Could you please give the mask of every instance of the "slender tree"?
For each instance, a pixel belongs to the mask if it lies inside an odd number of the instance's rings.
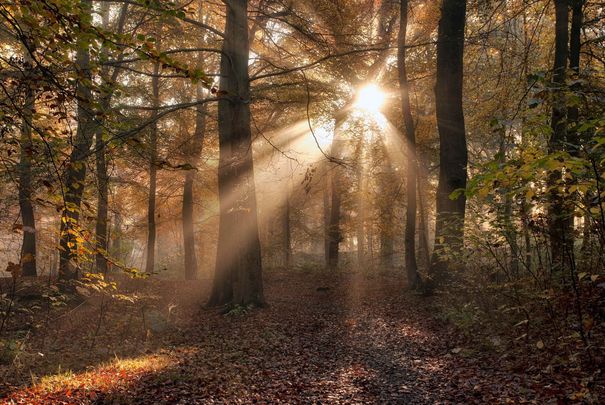
[[[159,78],[160,74],[160,62],[156,61],[154,64],[152,80],[152,104],[153,110],[151,118],[152,122],[149,135],[149,182],[148,205],[147,216],[148,228],[146,252],[146,258],[145,273],[152,273],[155,268],[156,223],[156,205],[157,183],[158,159],[158,111],[160,104]],[[159,50],[161,46],[161,40],[162,22],[159,23],[157,46]]]
[[[196,170],[188,170],[185,176],[183,195],[182,217],[184,244],[184,254],[185,276],[186,280],[192,280],[197,278],[198,264],[196,254],[195,227],[194,208],[194,185],[197,173]],[[189,144],[187,155],[188,163],[194,167],[198,164],[202,152],[206,126],[206,119],[207,109],[205,104],[200,103],[196,106],[195,125],[194,135]],[[204,97],[204,93],[202,83],[196,83],[196,100],[201,101]],[[200,0],[198,7],[198,21],[203,22],[203,0]],[[203,56],[200,51],[198,58],[198,68],[203,69]],[[198,45],[201,49],[204,44],[203,37],[199,41]]]
[[[418,287],[420,280],[417,269],[416,250],[415,237],[416,239],[416,227],[417,205],[416,195],[417,183],[417,173],[418,167],[416,151],[415,127],[411,109],[406,59],[406,38],[408,19],[408,0],[401,0],[399,33],[398,36],[398,75],[405,129],[405,142],[407,162],[407,198],[406,219],[404,240],[405,246],[405,263],[409,287],[413,289]]]
[[[567,134],[567,107],[565,98],[566,72],[569,50],[569,5],[568,0],[555,0],[555,50],[552,83],[554,97],[552,106],[551,125],[552,133],[548,145],[548,153],[556,153],[564,150]],[[565,266],[566,249],[571,242],[569,232],[566,204],[559,190],[559,186],[562,180],[562,172],[559,168],[551,172],[549,176],[549,196],[550,200],[549,213],[549,233],[553,271],[562,270]]]
[[[219,125],[219,147],[220,151],[218,181],[220,210],[217,264],[209,305],[214,306],[227,305],[263,305],[265,301],[263,291],[261,254],[259,236],[251,142],[250,113],[250,84],[248,68],[249,52],[248,0],[226,0],[226,21],[220,66],[221,74],[219,89],[220,96],[218,117]]]
[[[85,160],[89,153],[94,137],[96,125],[94,119],[93,100],[91,88],[92,81],[89,44],[90,38],[83,33],[78,37],[76,60],[76,71],[78,78],[76,91],[77,103],[77,128],[64,183],[64,206],[61,217],[59,278],[64,281],[78,279],[78,245],[80,236],[79,222],[81,205],[85,184],[86,173],[87,169]],[[81,10],[81,27],[90,27],[92,7],[92,0],[82,0],[80,4]]]
[[[441,17],[438,28],[437,51],[437,76],[435,89],[437,122],[440,142],[439,153],[439,181],[436,199],[436,215],[435,246],[431,266],[432,278],[437,279],[444,275],[449,266],[446,255],[459,253],[463,245],[466,198],[462,192],[456,199],[450,196],[457,190],[466,188],[468,155],[466,142],[465,125],[462,99],[463,91],[463,67],[464,37],[466,14],[466,0],[444,0],[441,7]]]
[[[21,212],[23,237],[21,252],[21,258],[22,274],[25,276],[37,276],[36,261],[36,225],[34,209],[32,201],[32,157],[33,153],[32,130],[32,122],[36,96],[34,87],[35,85],[32,75],[34,71],[31,59],[26,57],[24,73],[26,72],[24,105],[22,112],[22,117],[20,139],[20,159],[18,167],[19,179],[19,203]],[[29,54],[29,50],[26,50],[26,54]]]
[[[106,89],[104,94],[102,94],[99,107],[103,117],[97,119],[98,123],[95,136],[95,155],[97,182],[98,191],[97,196],[97,211],[95,232],[96,250],[96,268],[98,273],[106,273],[108,269],[108,262],[106,257],[108,250],[108,243],[109,179],[107,159],[106,143],[103,138],[104,130],[104,126],[101,122],[109,112],[110,108],[110,104],[113,96],[113,89],[119,73],[120,69],[116,67],[111,74],[108,66],[104,66],[101,70],[101,77]],[[128,8],[128,4],[124,4],[121,9],[118,19],[116,33],[122,34],[126,20]],[[109,30],[109,3],[103,3],[102,15],[103,21],[103,29]],[[123,60],[123,53],[119,54],[118,61]],[[105,57],[108,53],[105,47],[103,50]]]

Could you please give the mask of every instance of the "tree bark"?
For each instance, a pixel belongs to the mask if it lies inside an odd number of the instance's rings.
[[[97,273],[107,274],[108,266],[107,256],[108,252],[108,243],[109,237],[108,233],[109,187],[109,177],[107,169],[107,158],[105,141],[103,139],[103,129],[99,122],[96,129],[95,146],[96,172],[98,185],[96,227],[95,231],[96,251],[96,265]],[[100,106],[102,113],[107,114],[110,108],[111,99],[113,95],[113,89],[111,88],[117,80],[119,69],[115,68],[110,78],[109,69],[105,66],[102,70],[102,78],[108,89],[101,99]],[[124,4],[121,9],[118,20],[116,33],[121,34],[124,28],[128,8],[128,4]],[[102,9],[103,29],[109,29],[109,23],[110,3],[102,3]],[[119,59],[121,59],[124,53],[121,53]],[[106,57],[107,51],[103,49]]]
[[[19,178],[19,203],[21,212],[23,237],[22,243],[20,260],[22,268],[22,275],[34,277],[37,276],[36,256],[36,226],[34,208],[32,202],[32,157],[33,153],[32,128],[33,111],[35,106],[35,97],[34,83],[30,82],[31,78],[29,76],[26,82],[25,97],[25,101],[22,113],[21,133],[20,142],[20,161],[18,166]],[[26,71],[31,72],[32,65],[27,61]]]
[[[451,264],[446,256],[457,255],[462,251],[464,234],[464,220],[466,204],[466,198],[464,194],[455,199],[449,198],[454,191],[466,188],[468,155],[466,143],[463,103],[463,64],[466,0],[444,0],[441,9],[441,17],[438,28],[436,98],[436,111],[440,145],[440,154],[439,181],[436,199],[436,219],[435,242],[431,266],[431,277],[436,281],[444,276]]]
[[[415,128],[411,108],[406,61],[406,35],[408,19],[408,0],[401,0],[399,33],[398,38],[398,76],[402,105],[403,119],[405,126],[405,144],[407,152],[407,201],[405,231],[404,239],[405,247],[405,263],[409,289],[414,289],[418,287],[421,281],[418,272],[416,254],[416,228],[417,206],[416,194],[417,186],[417,173],[418,167],[416,149]]]
[[[198,265],[197,260],[196,253],[194,209],[194,184],[197,173],[197,170],[189,170],[186,174],[184,186],[182,214],[184,243],[185,277],[188,280],[193,280],[197,278]],[[194,167],[198,165],[202,150],[205,133],[206,119],[206,107],[201,103],[196,110],[196,124],[194,136],[191,143],[189,162]],[[198,85],[197,92],[197,99],[200,100],[204,97],[201,85]]]
[[[552,83],[554,95],[552,110],[551,123],[552,134],[548,144],[548,152],[553,154],[564,150],[567,133],[567,111],[565,95],[567,61],[569,52],[569,40],[568,29],[569,19],[568,0],[555,0],[556,23],[555,28],[555,52]],[[556,272],[564,269],[566,252],[570,236],[568,232],[568,215],[563,198],[558,189],[562,182],[562,171],[558,169],[551,172],[548,179],[550,204],[549,209],[549,221],[548,228],[551,250],[552,270]]]
[[[78,255],[78,244],[80,236],[79,221],[82,197],[85,188],[86,168],[85,160],[90,151],[95,133],[94,113],[92,104],[93,100],[91,89],[92,78],[90,70],[90,61],[89,40],[82,34],[78,40],[78,49],[76,55],[76,69],[79,80],[76,88],[77,106],[77,114],[78,120],[75,141],[71,152],[64,185],[64,206],[61,217],[59,279],[65,281],[77,279],[79,274]],[[92,0],[82,0],[80,3],[87,16],[82,16],[83,19],[91,19]]]
[[[184,244],[184,253],[185,279],[190,280],[197,279],[198,265],[196,253],[195,228],[194,207],[194,185],[197,173],[197,167],[201,156],[205,134],[206,126],[206,114],[207,110],[205,104],[199,104],[196,108],[195,132],[189,148],[188,161],[196,170],[189,170],[186,174],[184,185],[182,213],[182,217]],[[204,98],[203,88],[200,82],[196,87],[196,99],[199,101]],[[199,21],[203,23],[203,0],[200,0],[198,8],[199,17]],[[198,68],[203,69],[203,56],[200,52],[198,59]],[[199,47],[203,46],[202,38],[200,38]]]
[[[209,306],[232,305],[264,305],[265,301],[263,291],[261,253],[259,237],[250,126],[250,85],[248,67],[249,52],[247,0],[226,0],[226,24],[221,59],[221,76],[219,88],[219,147],[220,151],[218,179],[220,212],[217,264],[211,296],[209,302]]]
[[[147,211],[148,232],[146,252],[146,258],[145,273],[152,273],[155,268],[156,223],[156,204],[157,182],[158,158],[158,125],[157,121],[158,109],[160,104],[159,83],[160,61],[154,63],[152,83],[152,104],[154,109],[152,115],[153,122],[150,129],[149,140],[149,176],[148,213]],[[161,35],[161,31],[162,23],[160,27],[158,35]],[[160,46],[160,41],[158,38],[158,49]]]

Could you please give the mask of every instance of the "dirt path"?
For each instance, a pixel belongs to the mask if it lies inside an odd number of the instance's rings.
[[[166,332],[144,338],[153,342],[136,353],[116,355],[114,361],[99,366],[90,361],[76,373],[42,380],[30,386],[14,389],[5,400],[10,403],[164,403],[168,404],[217,403],[381,403],[490,402],[502,395],[518,396],[521,382],[508,375],[506,384],[498,384],[498,373],[489,365],[467,360],[452,353],[444,327],[431,320],[422,306],[422,299],[403,293],[404,287],[397,277],[357,275],[319,276],[315,274],[272,273],[266,277],[266,295],[271,305],[265,309],[227,315],[201,309],[199,286],[172,285],[178,292],[174,300],[158,300],[157,307],[177,302],[177,318]],[[108,331],[102,339],[114,339],[112,345],[117,351],[122,333]],[[525,390],[525,395],[529,400],[534,394]],[[188,300],[194,293],[199,299]],[[155,288],[165,289],[160,282]],[[127,319],[124,311],[120,319]]]

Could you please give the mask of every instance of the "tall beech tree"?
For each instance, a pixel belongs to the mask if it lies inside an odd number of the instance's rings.
[[[106,142],[103,138],[104,132],[104,127],[100,121],[106,119],[110,111],[111,102],[118,77],[121,70],[117,67],[113,67],[113,72],[108,66],[104,66],[101,70],[101,79],[106,89],[100,98],[99,107],[101,113],[101,117],[97,119],[98,123],[95,136],[95,154],[97,185],[97,211],[95,231],[96,251],[96,270],[100,273],[106,273],[108,269],[108,265],[107,256],[108,252],[109,216],[109,181],[108,164]],[[116,33],[121,35],[123,32],[128,10],[128,4],[124,4],[121,8],[116,27]],[[109,30],[110,11],[109,3],[104,3],[102,11],[103,27],[104,30]],[[118,56],[118,62],[123,59],[123,51]],[[104,57],[107,57],[107,49],[103,48]]]
[[[26,78],[24,85],[24,102],[21,115],[20,142],[20,159],[18,167],[19,182],[18,185],[19,203],[21,214],[23,235],[20,259],[22,268],[22,274],[25,276],[37,276],[36,251],[37,246],[36,241],[36,225],[34,207],[32,201],[33,196],[32,183],[32,156],[34,152],[32,137],[33,115],[35,106],[36,94],[34,78],[34,68],[31,58],[26,56],[24,60],[24,71]],[[30,50],[28,49],[24,52],[29,55]]]
[[[206,128],[206,121],[207,107],[203,102],[196,106],[195,115],[195,125],[194,134],[192,138],[187,144],[186,160],[194,170],[188,170],[186,174],[183,189],[182,217],[184,246],[184,255],[185,277],[188,281],[197,278],[198,264],[196,254],[194,203],[194,187],[197,171],[197,167],[202,151]],[[204,97],[203,84],[200,82],[195,84],[196,92],[196,99],[199,103]],[[198,21],[204,24],[204,1],[200,0],[198,6]],[[203,52],[198,53],[197,69],[203,69],[204,65],[203,60]],[[198,48],[204,47],[204,39],[202,36],[198,42]]]
[[[548,153],[556,153],[564,150],[567,136],[567,106],[565,92],[569,51],[569,0],[555,0],[555,50],[552,80],[553,101],[552,105],[551,124],[552,134],[548,143]],[[559,189],[562,181],[562,170],[558,168],[551,171],[548,179],[550,204],[548,208],[549,217],[548,230],[550,239],[551,257],[554,272],[564,269],[569,246],[573,243],[573,238],[569,231],[569,207],[566,203]]]
[[[418,165],[417,161],[415,127],[411,108],[406,60],[406,37],[408,21],[408,0],[401,0],[400,9],[400,15],[398,39],[398,77],[401,97],[403,117],[405,128],[405,146],[407,162],[406,171],[407,169],[407,203],[404,240],[405,246],[405,264],[408,280],[409,287],[414,289],[418,287],[420,283],[420,278],[418,273],[416,255],[416,230],[417,202],[416,198]]]
[[[218,179],[220,212],[217,260],[214,282],[209,302],[210,306],[231,305],[263,305],[265,301],[263,292],[261,255],[258,225],[251,141],[250,114],[250,83],[248,67],[249,53],[248,0],[226,0],[226,21],[220,67],[221,75],[219,89],[218,115],[220,156],[219,160]]]
[[[80,5],[81,11],[80,15],[82,31],[77,40],[77,49],[75,66],[77,77],[76,95],[77,103],[77,128],[70,155],[64,182],[64,205],[61,216],[60,235],[60,251],[59,278],[65,281],[77,279],[79,274],[78,255],[78,245],[81,241],[80,226],[79,222],[82,198],[84,192],[87,168],[86,163],[94,138],[96,125],[95,120],[94,102],[91,88],[93,84],[92,80],[90,56],[90,36],[86,35],[85,30],[90,26],[92,18],[92,0],[81,0]]]
[[[152,273],[155,268],[156,223],[156,211],[157,175],[159,163],[158,154],[158,118],[160,102],[160,62],[159,60],[154,63],[152,81],[152,104],[153,110],[151,118],[152,122],[149,133],[149,184],[147,218],[147,235],[146,256],[145,273]],[[157,46],[159,51],[161,47],[162,23],[159,23]]]
[[[448,255],[459,253],[463,245],[466,198],[463,192],[456,198],[451,198],[453,192],[466,188],[468,155],[466,141],[465,124],[463,108],[463,67],[464,39],[466,16],[466,0],[444,0],[441,7],[441,16],[438,27],[437,50],[437,64],[435,94],[437,123],[439,135],[439,173],[436,203],[435,245],[431,262],[431,271],[433,278],[441,278],[448,268]]]

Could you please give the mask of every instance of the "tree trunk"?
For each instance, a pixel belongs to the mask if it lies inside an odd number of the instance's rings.
[[[32,202],[32,157],[33,153],[32,132],[32,126],[33,112],[35,105],[35,92],[33,88],[34,83],[26,80],[25,102],[22,114],[20,149],[20,161],[18,166],[19,176],[19,203],[21,212],[23,237],[20,262],[21,262],[23,276],[37,276],[36,255],[36,227],[34,209]],[[31,73],[31,65],[27,65],[25,70]]]
[[[386,148],[383,146],[382,154],[383,158],[382,164],[382,173],[379,174],[379,189],[382,196],[380,200],[380,226],[379,230],[380,250],[380,268],[388,270],[392,269],[394,265],[394,228],[393,224],[394,220],[394,200],[393,184],[397,183],[390,160],[386,158],[387,154]]]
[[[158,156],[158,124],[156,120],[160,103],[159,88],[159,83],[160,63],[156,62],[153,70],[152,87],[153,97],[152,104],[154,109],[152,115],[153,122],[150,129],[149,142],[150,159],[149,160],[149,173],[150,177],[149,182],[148,207],[147,219],[148,223],[148,234],[146,252],[146,258],[145,273],[152,273],[155,268],[156,221],[156,204],[157,182]],[[160,31],[159,35],[161,35],[161,23],[160,26]],[[158,48],[160,46],[158,40]]]
[[[430,250],[429,241],[428,215],[426,205],[426,199],[425,195],[428,185],[426,178],[426,169],[422,163],[422,159],[417,159],[418,164],[417,189],[418,200],[419,228],[418,236],[419,242],[419,249],[421,253],[421,257],[426,269],[430,267],[430,258],[431,254]],[[417,157],[419,156],[417,150]]]
[[[329,267],[329,246],[330,236],[329,232],[330,210],[331,212],[330,203],[331,174],[330,172],[328,163],[326,161],[325,168],[325,184],[323,188],[323,218],[324,240],[324,256],[325,264],[326,268]]]
[[[290,216],[291,212],[291,206],[290,193],[291,187],[288,187],[288,194],[285,199],[283,212],[282,225],[282,245],[284,260],[284,267],[289,268],[292,264],[292,259],[291,226]]]
[[[116,210],[114,213],[114,219],[112,229],[112,248],[111,246],[112,253],[120,262],[123,260],[122,243],[122,217],[119,211]]]
[[[107,158],[105,141],[103,139],[103,127],[99,124],[96,129],[95,157],[98,186],[96,228],[95,241],[96,239],[96,268],[98,273],[107,273],[108,267],[107,257],[109,234],[108,236],[109,178],[107,170]],[[102,72],[102,78],[106,86],[108,86],[107,93],[103,95],[100,105],[101,110],[105,115],[109,110],[113,91],[112,87],[117,79],[119,69],[115,68],[110,78],[109,67],[103,67]],[[124,4],[121,9],[118,20],[116,33],[121,34],[124,28],[128,8],[128,4]],[[104,29],[108,31],[109,27],[110,3],[103,3],[101,11]],[[107,58],[107,51],[104,47],[103,52]],[[120,53],[119,59],[122,59],[124,53]]]
[[[554,96],[551,121],[552,135],[549,141],[548,148],[549,153],[556,153],[564,150],[566,140],[567,112],[565,96],[566,74],[569,40],[568,29],[569,18],[568,5],[568,0],[555,0],[556,22],[555,27],[555,52],[552,83],[554,90]],[[549,212],[549,234],[553,272],[561,271],[565,266],[566,249],[568,248],[568,216],[563,197],[557,189],[562,182],[562,170],[553,170],[549,175],[548,183],[550,191],[549,196],[550,201]]]
[[[79,222],[81,203],[85,186],[86,170],[86,158],[90,152],[95,132],[95,126],[92,93],[90,87],[92,80],[90,69],[90,61],[89,40],[83,34],[78,40],[78,48],[76,56],[76,69],[79,80],[76,88],[77,104],[77,116],[78,120],[75,141],[71,152],[64,185],[64,207],[61,218],[59,279],[65,281],[77,279],[79,270],[78,259],[78,246],[80,235]],[[89,19],[92,8],[92,0],[82,0],[81,5],[83,10],[88,13]]]
[[[338,267],[339,259],[340,244],[343,239],[341,229],[341,217],[342,187],[342,169],[337,163],[331,172],[330,181],[331,199],[329,220],[328,225],[328,248],[327,265],[330,270],[334,270]],[[334,158],[338,159],[342,159],[342,149],[344,140],[340,136],[342,122],[344,121],[345,112],[338,112],[335,122],[334,136],[331,153]]]
[[[406,61],[406,35],[408,19],[408,0],[401,0],[400,17],[400,23],[398,39],[398,74],[400,90],[402,101],[402,109],[405,127],[406,140],[405,144],[407,152],[407,201],[405,231],[404,239],[405,247],[405,263],[408,282],[408,286],[413,289],[417,288],[421,281],[418,272],[416,254],[416,227],[417,205],[416,197],[417,193],[417,173],[418,167],[416,149],[415,130],[413,116],[412,117]]]
[[[189,170],[186,174],[183,196],[182,217],[184,244],[184,254],[185,276],[186,280],[193,280],[197,278],[198,266],[196,254],[195,229],[194,208],[194,185],[197,173],[197,167],[202,152],[206,126],[206,114],[207,110],[205,104],[199,104],[196,108],[196,120],[194,136],[191,143],[188,155],[189,164],[196,167],[196,170]],[[201,101],[204,97],[203,86],[199,82],[196,87],[196,100]],[[198,20],[203,23],[203,5],[204,1],[200,0],[198,8]],[[203,60],[203,54],[199,53],[197,68],[201,69],[204,67]],[[199,46],[203,48],[203,37],[199,41]]]
[[[194,209],[194,184],[197,172],[196,170],[188,170],[185,180],[183,198],[182,216],[184,243],[185,277],[188,280],[193,280],[197,278],[198,266],[196,254]],[[189,160],[191,165],[197,166],[202,152],[203,144],[205,134],[206,116],[206,107],[201,103],[196,110],[196,124],[195,131],[190,150]],[[203,99],[203,93],[201,85],[198,84],[197,91],[197,100]]]
[[[218,119],[219,123],[219,144],[220,154],[218,176],[220,212],[217,263],[212,292],[209,302],[209,306],[232,305],[261,305],[265,303],[263,291],[261,253],[259,237],[250,126],[250,87],[248,67],[249,52],[247,0],[226,0],[226,25],[221,60],[220,98]]]
[[[446,275],[450,263],[446,255],[461,253],[463,245],[466,198],[464,194],[453,200],[449,197],[454,191],[466,188],[468,159],[465,132],[465,127],[462,98],[463,92],[463,61],[466,0],[444,0],[441,9],[441,17],[438,30],[437,56],[436,111],[440,145],[439,181],[436,199],[436,217],[435,244],[431,266],[431,275],[436,281]]]
[[[96,134],[96,170],[98,185],[96,229],[96,266],[97,272],[103,274],[107,273],[107,259],[106,259],[108,244],[108,205],[109,183],[109,178],[107,170],[107,161],[105,147],[102,135],[103,132],[101,128],[98,128]]]

